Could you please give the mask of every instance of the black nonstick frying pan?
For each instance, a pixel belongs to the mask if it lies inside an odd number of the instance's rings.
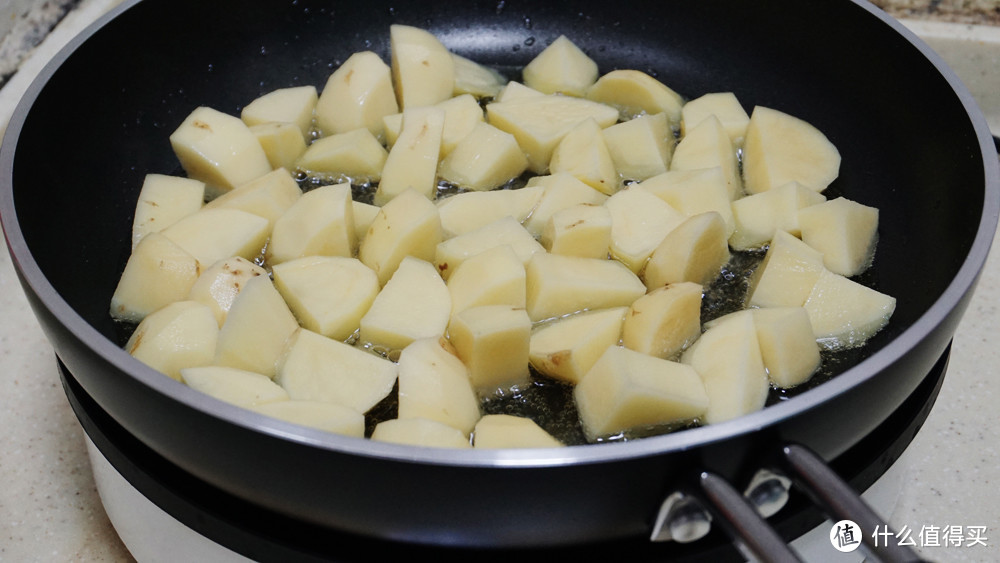
[[[740,489],[778,452],[791,451],[785,460],[831,460],[863,438],[909,397],[947,348],[986,258],[1000,206],[1000,173],[986,124],[967,91],[929,48],[868,4],[847,1],[551,2],[378,2],[146,0],[127,3],[72,42],[34,82],[11,121],[0,155],[0,209],[8,245],[32,307],[68,371],[99,406],[148,447],[201,480],[244,500],[313,524],[370,537],[424,544],[476,546],[553,546],[649,535],[659,507],[673,492],[697,488],[703,498],[729,494],[713,477]],[[451,50],[511,74],[562,33],[595,58],[603,71],[628,67],[648,72],[690,99],[712,91],[733,91],[748,110],[760,103],[816,124],[842,152],[841,174],[825,195],[841,195],[881,209],[878,258],[862,280],[899,300],[892,322],[865,347],[838,357],[835,377],[754,414],[729,422],[631,442],[533,451],[444,451],[371,442],[323,433],[265,418],[204,396],[146,367],[123,352],[107,306],[128,253],[133,208],[145,173],[181,173],[166,137],[196,105],[206,105],[234,114],[251,99],[276,88],[309,83],[321,88],[329,74],[354,51],[373,50],[388,59],[388,27],[396,22],[431,30]]]

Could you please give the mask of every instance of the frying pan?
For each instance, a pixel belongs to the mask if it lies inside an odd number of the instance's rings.
[[[558,2],[381,2],[149,0],[124,4],[72,42],[41,74],[15,112],[0,152],[1,210],[8,246],[29,301],[61,361],[91,399],[143,444],[197,478],[240,499],[315,525],[372,538],[448,546],[557,546],[648,535],[662,500],[700,480],[703,497],[716,476],[740,489],[777,452],[803,445],[821,460],[832,460],[868,434],[910,395],[946,349],[971,295],[997,225],[1000,174],[986,124],[967,91],[929,48],[867,3],[842,1]],[[538,450],[450,451],[385,444],[323,433],[257,415],[193,391],[134,360],[119,347],[120,328],[108,317],[107,306],[129,251],[132,214],[142,179],[149,172],[181,174],[166,137],[196,105],[206,105],[234,114],[254,97],[276,88],[306,84],[319,86],[353,51],[372,50],[388,58],[388,27],[396,22],[431,30],[451,50],[511,74],[559,35],[566,34],[606,70],[629,67],[649,72],[689,99],[714,91],[733,91],[748,110],[759,103],[804,118],[825,133],[843,154],[841,174],[825,195],[841,195],[881,209],[880,239],[875,265],[861,280],[899,300],[892,322],[865,347],[839,356],[835,376],[759,412],[732,421],[630,442]]]

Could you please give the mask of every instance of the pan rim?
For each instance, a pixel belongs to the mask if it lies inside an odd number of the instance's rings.
[[[41,71],[15,108],[0,148],[0,176],[4,179],[0,197],[0,216],[11,259],[24,285],[62,326],[112,369],[120,370],[141,384],[189,408],[253,432],[307,446],[354,455],[440,465],[499,467],[540,467],[609,462],[688,450],[766,429],[787,418],[816,407],[872,378],[901,358],[943,322],[975,286],[989,252],[1000,215],[1000,162],[993,158],[994,144],[986,121],[968,89],[938,55],[910,30],[873,6],[854,0],[854,4],[884,22],[916,48],[939,72],[967,112],[979,143],[985,184],[983,210],[973,243],[954,278],[929,308],[882,349],[830,380],[789,400],[727,422],[623,443],[578,445],[564,448],[497,450],[450,450],[400,445],[336,435],[271,418],[209,397],[167,377],[135,359],[93,327],[63,299],[39,268],[22,234],[13,199],[12,175],[15,150],[27,114],[46,84],[76,49],[116,17],[142,0],[126,0],[71,40]]]

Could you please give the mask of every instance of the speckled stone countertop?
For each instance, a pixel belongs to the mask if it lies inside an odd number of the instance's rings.
[[[132,558],[115,533],[99,501],[86,453],[83,433],[59,385],[54,355],[29,309],[4,246],[0,252],[0,454],[0,561],[127,561]],[[956,335],[950,367],[938,400],[925,425],[908,450],[902,491],[888,519],[897,530],[909,529],[920,553],[938,561],[1000,561],[1000,435],[995,408],[1000,400],[1000,314],[1000,252],[995,245],[973,300]],[[889,0],[877,2],[927,41],[951,65],[977,98],[995,135],[1000,134],[1000,27],[978,24],[1000,24],[998,0]],[[64,3],[73,8],[35,52],[15,54],[26,61],[0,91],[0,123],[4,128],[12,109],[32,78],[63,43],[121,0],[84,0]],[[985,546],[945,546],[942,534],[935,543],[930,536],[918,537],[919,531],[950,526],[968,529],[985,525]]]

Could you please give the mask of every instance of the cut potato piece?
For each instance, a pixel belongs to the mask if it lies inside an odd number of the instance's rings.
[[[602,76],[588,90],[586,97],[591,100],[617,108],[625,119],[645,113],[650,114],[665,113],[673,126],[679,126],[683,101],[680,95],[650,75],[637,70],[614,70]]]
[[[496,96],[494,102],[504,102],[513,101],[519,99],[537,97],[544,97],[546,94],[515,81],[509,81]]]
[[[578,98],[554,95],[545,95],[540,97],[532,96],[519,97],[510,101],[492,103],[486,106],[488,122],[496,127],[513,135],[526,156],[529,170],[541,174],[547,171],[553,151],[566,134],[580,123],[589,118],[594,119],[601,128],[611,126],[617,121],[618,113],[614,108],[601,104]]]
[[[356,240],[360,243],[364,239],[375,218],[381,209],[380,207],[374,205],[356,201],[352,201],[353,212],[354,216]]]
[[[296,400],[288,400],[256,405],[251,409],[270,417],[328,432],[360,438],[364,438],[365,424],[364,415],[356,410],[346,406],[327,402]]]
[[[770,241],[776,230],[782,230],[798,237],[801,233],[799,226],[798,213],[800,209],[824,202],[826,197],[796,182],[791,182],[774,189],[748,196],[733,202],[732,207],[736,228],[729,240],[730,245],[735,249],[747,249],[758,248]]]
[[[468,308],[486,305],[507,305],[513,307],[524,308],[526,304],[526,277],[524,265],[510,245],[503,245],[482,251],[464,261],[448,279],[447,285],[452,301],[452,316]]]
[[[266,270],[252,262],[241,257],[235,256],[218,261],[202,272],[191,288],[187,299],[199,302],[209,307],[212,311],[219,327],[223,325],[234,300],[249,279],[254,277],[267,276]]]
[[[607,258],[611,242],[612,217],[607,207],[590,204],[579,204],[559,211],[552,215],[542,232],[540,241],[550,253],[590,258]]]
[[[459,142],[451,152],[441,163],[438,174],[445,181],[463,188],[482,191],[494,189],[519,176],[527,167],[527,161],[513,136],[486,123],[477,123],[472,131]]]
[[[273,265],[305,256],[353,256],[357,247],[357,241],[354,222],[351,185],[346,183],[319,187],[306,193],[276,221],[266,252],[269,263]]]
[[[749,120],[749,117],[733,92],[717,92],[706,94],[698,98],[685,103],[682,109],[682,115],[681,132],[683,137],[687,130],[696,126],[709,116],[714,116],[719,120],[734,146],[741,146],[744,138]]]
[[[725,222],[727,238],[735,229],[735,222],[732,209],[732,196],[721,167],[702,169],[669,171],[640,182],[642,188],[652,193],[686,215],[691,216],[711,211],[719,213]]]
[[[771,383],[780,388],[790,388],[805,382],[816,372],[821,362],[820,349],[816,342],[807,311],[800,307],[776,307],[768,308],[752,309],[763,361]]]
[[[558,447],[565,445],[555,438],[530,419],[517,416],[502,414],[490,414],[482,417],[475,426],[473,433],[473,447],[479,449],[539,448]]]
[[[530,339],[529,358],[530,364],[541,373],[547,376],[574,384],[578,383],[608,347],[619,344],[621,337],[622,327],[627,308],[623,307],[583,312],[554,320],[534,330]]]
[[[675,142],[666,114],[660,113],[653,115],[642,115],[630,120],[609,127],[603,130],[603,136],[617,173],[624,179],[641,181],[656,175],[666,172],[673,153]]]
[[[380,289],[378,279],[374,272],[355,258],[326,256],[308,256],[273,266],[272,271],[275,285],[302,327],[336,340],[346,340],[358,330],[361,319],[368,311]]]
[[[271,167],[275,169],[282,168],[293,169],[297,161],[306,151],[307,145],[299,129],[295,124],[283,122],[271,122],[249,127],[265,152]]]
[[[458,357],[452,345],[445,338],[430,338],[415,340],[401,352],[398,364],[398,418],[423,418],[440,422],[460,430],[468,436],[480,418],[479,400],[470,380],[468,370]]]
[[[383,139],[382,117],[399,112],[390,69],[376,53],[369,51],[353,53],[327,80],[315,108],[316,124],[322,135],[327,136],[346,133],[362,128],[366,129],[377,139]]]
[[[527,310],[532,322],[549,319],[584,310],[609,308],[629,305],[645,293],[646,288],[633,272],[618,261],[555,255],[542,252],[533,256],[527,267]]]
[[[212,264],[227,257],[238,256],[252,260],[261,254],[270,233],[269,221],[264,217],[236,209],[222,208],[204,208],[182,219],[160,232],[193,256],[202,264]]]
[[[452,307],[450,293],[432,263],[407,255],[396,270],[360,321],[360,342],[370,343],[388,350],[401,350],[416,339],[443,336],[450,316]]]
[[[705,423],[712,424],[723,422],[764,408],[769,388],[769,382],[763,360],[752,311],[746,310],[728,316],[708,329],[682,356],[682,361],[692,366],[702,379],[709,402],[703,418]]]
[[[484,111],[475,98],[471,95],[461,95],[441,102],[433,106],[443,110],[445,115],[441,141],[440,154],[442,158],[448,155],[460,141],[474,129],[477,123],[484,123]],[[398,113],[383,117],[387,145],[392,146],[397,140],[402,129],[403,113]]]
[[[277,363],[284,350],[287,340],[299,327],[297,321],[268,277],[260,276],[248,279],[234,300],[225,321],[220,330],[214,364],[248,370],[270,377],[274,376]]]
[[[506,305],[488,305],[466,309],[456,314],[448,325],[448,339],[454,347],[457,355],[468,368],[470,381],[480,392],[489,393],[497,389],[505,390],[519,384],[526,383],[529,375],[528,366],[531,320],[523,308],[517,308]]]
[[[725,177],[731,200],[737,199],[743,195],[743,188],[736,148],[718,119],[714,116],[709,116],[697,125],[691,128],[676,146],[670,165],[671,170],[693,170],[720,167]]]
[[[712,211],[689,217],[669,233],[651,255],[643,273],[643,280],[649,290],[678,282],[693,282],[700,285],[708,285],[716,278],[731,256],[727,242],[725,222],[718,213]]]
[[[199,210],[204,205],[205,183],[187,178],[169,176],[158,174],[147,174],[142,185],[135,211],[132,230],[132,250],[147,233],[161,231],[182,218]]]
[[[574,96],[583,96],[589,87],[596,82],[598,75],[598,65],[576,45],[564,35],[561,35],[537,55],[521,70],[525,85],[546,94],[559,93]]]
[[[537,185],[514,189],[506,189],[483,192],[464,192],[438,200],[437,203],[445,238],[468,233],[488,224],[508,216],[512,217],[519,222],[525,221],[537,205],[544,191],[543,186]]]
[[[204,106],[194,110],[169,137],[174,152],[189,177],[207,184],[207,196],[211,199],[272,170],[266,154],[254,135],[241,119]]]
[[[637,433],[641,435],[659,427],[684,423],[700,417],[709,407],[709,399],[699,374],[690,366],[654,357],[617,346],[610,346],[573,390],[584,432],[590,442],[621,434]]]
[[[475,230],[446,240],[437,245],[434,261],[442,277],[447,280],[456,269],[467,259],[483,251],[499,246],[510,245],[523,264],[527,264],[534,254],[546,252],[544,248],[515,218],[507,216]]]
[[[612,256],[637,273],[643,269],[648,258],[668,234],[685,220],[686,216],[661,199],[647,191],[639,185],[632,185],[609,198],[604,204],[610,212],[612,223],[610,251]]]
[[[382,174],[374,199],[376,205],[383,205],[404,191],[410,189],[416,190],[429,200],[434,198],[437,186],[437,173],[445,114],[443,109],[436,107],[418,107],[409,109],[404,112],[401,132],[389,153],[383,167]]]
[[[170,304],[154,312],[143,319],[125,345],[125,349],[136,359],[176,380],[181,381],[180,370],[184,368],[210,365],[213,361],[218,333],[218,325],[212,312],[206,305],[193,301],[179,301]]]
[[[552,174],[564,172],[570,174],[600,192],[609,195],[619,191],[619,176],[615,168],[613,160],[604,140],[601,128],[593,119],[588,118],[570,130],[557,145],[551,156],[549,168]]]
[[[471,447],[468,435],[448,425],[432,420],[417,418],[398,418],[384,421],[377,424],[371,436],[372,440],[405,445],[424,447],[451,448],[465,449]]]
[[[820,345],[827,349],[841,349],[859,346],[884,327],[895,310],[896,299],[825,269],[819,276],[804,304],[814,331],[815,336]]]
[[[275,379],[288,393],[291,399],[325,402],[347,406],[361,413],[365,413],[391,393],[397,378],[397,367],[395,363],[363,350],[304,329],[299,329],[290,341],[286,354],[281,359]]]
[[[456,54],[451,53],[454,67],[454,95],[459,96],[468,94],[478,98],[493,97],[497,96],[507,82],[506,78],[495,70]]]
[[[300,133],[300,137],[304,139],[309,137],[312,124],[313,114],[318,98],[316,87],[309,85],[296,87],[291,87],[274,90],[257,98],[245,106],[241,113],[241,119],[250,127],[271,123],[292,123]]]
[[[825,269],[822,255],[797,238],[783,231],[776,231],[764,259],[752,275],[750,281],[748,305],[756,307],[802,306],[805,302],[818,278]]]
[[[835,146],[816,127],[801,119],[770,108],[756,106],[753,111],[747,128],[743,152],[743,172],[748,193],[759,193],[795,181],[818,192],[822,191],[838,176],[841,157]]]
[[[297,162],[296,167],[308,173],[330,179],[360,184],[379,181],[388,153],[374,135],[366,128],[360,128],[355,130],[318,139],[311,144]]]
[[[302,191],[286,169],[278,169],[239,186],[208,203],[205,209],[235,209],[263,217],[268,220],[268,229],[273,228],[275,221],[291,207],[302,195]]]
[[[432,105],[452,97],[455,81],[454,62],[451,54],[434,35],[425,30],[410,26],[393,24],[390,28],[391,68],[398,104],[401,109]]]
[[[147,315],[171,303],[185,299],[199,276],[200,268],[198,260],[182,248],[160,233],[149,233],[138,243],[127,262],[111,299],[110,313],[113,318],[137,323]]]
[[[526,228],[532,235],[537,236],[541,234],[552,215],[559,211],[575,205],[582,204],[602,205],[609,197],[597,191],[582,182],[570,174],[564,173],[550,175],[533,177],[527,183],[526,188],[542,187],[544,190],[536,205],[524,222]]]
[[[415,190],[406,190],[380,209],[360,245],[358,256],[363,263],[374,270],[379,278],[380,283],[384,285],[394,273],[402,260],[408,256],[430,261],[434,258],[437,247],[443,238],[440,217],[437,207],[425,197]]]
[[[248,408],[270,403],[288,401],[288,393],[268,377],[254,372],[230,367],[209,366],[186,368],[181,371],[182,380],[190,387],[215,398],[241,407]]]
[[[879,213],[878,209],[841,197],[832,200],[798,211],[798,220],[803,241],[810,246],[823,254],[824,265],[832,272],[849,277],[858,275],[869,267],[874,257],[877,236]]]
[[[625,316],[622,332],[622,345],[629,349],[660,358],[669,359],[677,355],[699,337],[701,333],[700,315],[702,296],[702,286],[696,283],[681,282],[657,288],[633,302]]]

